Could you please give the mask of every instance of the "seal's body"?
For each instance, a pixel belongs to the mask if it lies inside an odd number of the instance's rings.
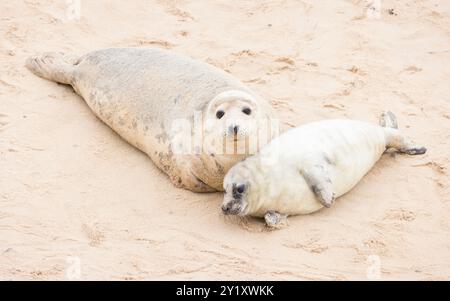
[[[222,209],[224,213],[265,217],[267,223],[273,226],[278,224],[283,216],[311,213],[325,207],[330,207],[336,198],[344,194],[354,187],[378,160],[387,148],[394,148],[402,152],[410,154],[425,154],[426,148],[415,146],[405,140],[395,128],[396,124],[395,118],[391,112],[383,115],[382,121],[385,127],[359,121],[345,120],[330,120],[311,123],[291,130],[276,138],[262,149],[259,154],[251,157],[231,168],[224,180],[225,197]]]
[[[224,137],[236,143],[253,133],[237,120],[244,120],[250,123],[259,118],[271,118],[271,110],[265,102],[234,77],[208,64],[164,50],[151,49],[116,48],[91,52],[81,57],[71,57],[58,53],[49,53],[28,59],[26,66],[37,75],[50,80],[71,85],[98,117],[128,142],[148,154],[158,167],[168,175],[176,186],[199,192],[222,190],[223,176],[230,167],[248,155],[245,151],[229,154],[220,152],[219,147]],[[194,118],[198,119],[201,139],[208,139],[208,145],[194,146],[194,141],[185,137],[194,138]],[[233,120],[233,136],[219,130],[226,120]],[[212,126],[207,130],[204,124],[206,120],[212,120]],[[187,142],[180,147],[181,141]],[[227,118],[218,118],[222,114]]]

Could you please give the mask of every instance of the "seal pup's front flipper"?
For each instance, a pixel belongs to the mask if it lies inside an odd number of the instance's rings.
[[[279,229],[288,226],[287,214],[282,214],[272,210],[269,210],[264,216],[265,221],[267,226],[272,229]]]
[[[335,193],[333,190],[332,182],[328,171],[328,167],[326,162],[318,162],[302,168],[301,167],[300,172],[309,186],[316,196],[319,201],[324,207],[329,208],[334,203],[335,199]]]

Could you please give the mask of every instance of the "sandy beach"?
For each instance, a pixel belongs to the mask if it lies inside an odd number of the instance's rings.
[[[0,280],[303,280],[441,280],[450,278],[450,2],[434,0],[379,1],[380,7],[367,0],[264,0],[260,1],[152,0],[81,0],[80,12],[69,0],[22,0],[0,2]],[[241,80],[273,105],[284,130],[312,121],[330,118],[352,118],[376,123],[383,109],[396,113],[400,127],[408,137],[429,148],[424,156],[385,155],[352,191],[340,198],[332,208],[305,216],[291,217],[289,228],[269,232],[260,219],[224,217],[220,210],[222,193],[198,194],[175,188],[146,155],[128,144],[98,119],[71,88],[36,77],[23,66],[27,57],[45,51],[59,51],[80,55],[98,48],[122,47],[159,47],[194,57],[223,69]]]

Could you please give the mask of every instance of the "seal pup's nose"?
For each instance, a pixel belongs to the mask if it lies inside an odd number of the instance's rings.
[[[228,203],[221,206],[223,207],[221,207],[224,214],[228,214],[230,211],[232,207],[232,203],[230,202]]]

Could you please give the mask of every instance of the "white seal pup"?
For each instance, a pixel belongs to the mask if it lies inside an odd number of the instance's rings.
[[[304,125],[281,134],[262,149],[259,154],[248,158],[232,167],[224,178],[225,195],[222,210],[225,214],[246,215],[264,217],[268,226],[277,227],[287,224],[286,217],[290,215],[307,214],[332,205],[336,198],[351,190],[372,167],[388,148],[393,148],[402,153],[413,155],[426,153],[425,148],[413,144],[404,138],[398,130],[395,116],[390,112],[382,114],[380,126],[364,122],[349,120],[327,120]]]
[[[149,155],[155,164],[168,175],[175,185],[197,192],[221,191],[223,186],[223,177],[230,167],[250,154],[251,150],[245,143],[251,138],[257,137],[257,122],[271,122],[273,113],[269,105],[237,79],[223,71],[200,61],[164,50],[148,48],[114,48],[92,52],[80,57],[66,55],[59,53],[49,53],[29,58],[26,63],[26,67],[38,76],[57,82],[71,85],[98,117],[128,142]],[[265,141],[260,140],[254,151],[271,140],[273,132]]]

